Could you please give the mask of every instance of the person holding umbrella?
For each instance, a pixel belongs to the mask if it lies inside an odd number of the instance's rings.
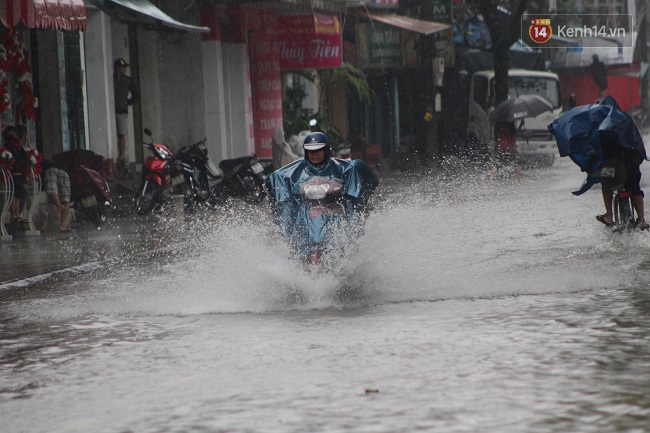
[[[493,180],[502,166],[513,166],[515,174],[520,180],[523,176],[519,162],[519,158],[517,150],[516,137],[517,132],[522,129],[525,123],[524,119],[522,118],[518,127],[515,126],[515,121],[509,122],[497,122],[495,127],[496,133],[495,158],[495,162],[491,173],[489,179]]]
[[[490,180],[494,179],[500,168],[505,165],[510,165],[514,166],[515,175],[519,178],[523,176],[521,170],[517,149],[516,138],[517,132],[521,130],[524,126],[526,117],[534,117],[546,111],[552,111],[553,107],[552,103],[546,99],[538,95],[520,95],[515,98],[508,99],[499,103],[490,116],[490,120],[495,124],[496,141],[495,142],[495,164],[490,175]],[[520,122],[517,127],[516,122]]]

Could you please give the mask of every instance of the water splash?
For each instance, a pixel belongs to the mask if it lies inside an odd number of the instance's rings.
[[[630,284],[634,273],[611,272],[611,257],[619,261],[622,269],[634,269],[637,262],[630,260],[630,251],[648,251],[650,239],[639,234],[619,236],[610,234],[592,221],[593,208],[599,204],[599,190],[575,200],[569,189],[580,182],[579,175],[566,181],[566,166],[549,170],[530,171],[522,182],[507,178],[489,184],[480,172],[470,176],[462,170],[441,171],[438,175],[413,175],[407,181],[385,182],[363,234],[351,249],[317,273],[293,259],[289,245],[283,240],[265,208],[231,206],[216,214],[199,215],[185,227],[185,239],[157,254],[132,255],[130,259],[110,263],[110,271],[96,270],[69,278],[59,275],[57,281],[48,281],[53,297],[43,302],[44,310],[26,314],[81,316],[89,314],[152,315],[185,315],[341,308],[399,302],[489,298],[529,294],[573,292]]]

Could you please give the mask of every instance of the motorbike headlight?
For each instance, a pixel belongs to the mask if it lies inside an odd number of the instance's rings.
[[[322,184],[324,185],[310,185],[305,188],[304,193],[306,198],[310,200],[317,200],[325,198],[329,189],[329,185]]]

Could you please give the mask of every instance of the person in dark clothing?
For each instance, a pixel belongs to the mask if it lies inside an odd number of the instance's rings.
[[[119,170],[124,172],[128,171],[128,167],[126,159],[126,137],[128,129],[128,107],[134,103],[139,99],[139,93],[134,81],[130,76],[126,75],[126,71],[129,65],[124,59],[120,58],[114,62],[114,99],[116,119],[116,125],[118,140],[118,158],[117,165]]]
[[[605,64],[599,60],[598,54],[594,54],[592,57],[593,62],[589,67],[590,72],[595,85],[599,88],[599,94],[598,99],[603,98],[605,91],[608,87],[607,73]]]
[[[644,193],[640,186],[641,175],[640,168],[643,158],[638,151],[622,147],[618,143],[615,134],[602,132],[601,137],[603,164],[611,160],[618,171],[620,166],[626,175],[623,181],[624,188],[632,194],[632,202],[638,217],[637,222],[637,228],[641,230],[648,230],[648,225],[645,220],[644,213]],[[605,209],[605,214],[596,216],[597,220],[606,225],[611,227],[613,220],[613,195],[612,184],[601,180],[602,186],[602,192]]]

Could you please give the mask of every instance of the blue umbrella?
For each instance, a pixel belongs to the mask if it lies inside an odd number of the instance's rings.
[[[568,111],[548,125],[548,129],[555,137],[559,152],[561,157],[568,156],[584,171],[588,173],[587,179],[580,189],[573,194],[580,195],[599,182],[598,171],[602,163],[601,134],[606,132],[611,136],[615,137],[618,145],[626,149],[636,150],[643,159],[648,159],[642,137],[630,116],[622,111],[613,97],[608,96],[599,103],[576,107]]]

